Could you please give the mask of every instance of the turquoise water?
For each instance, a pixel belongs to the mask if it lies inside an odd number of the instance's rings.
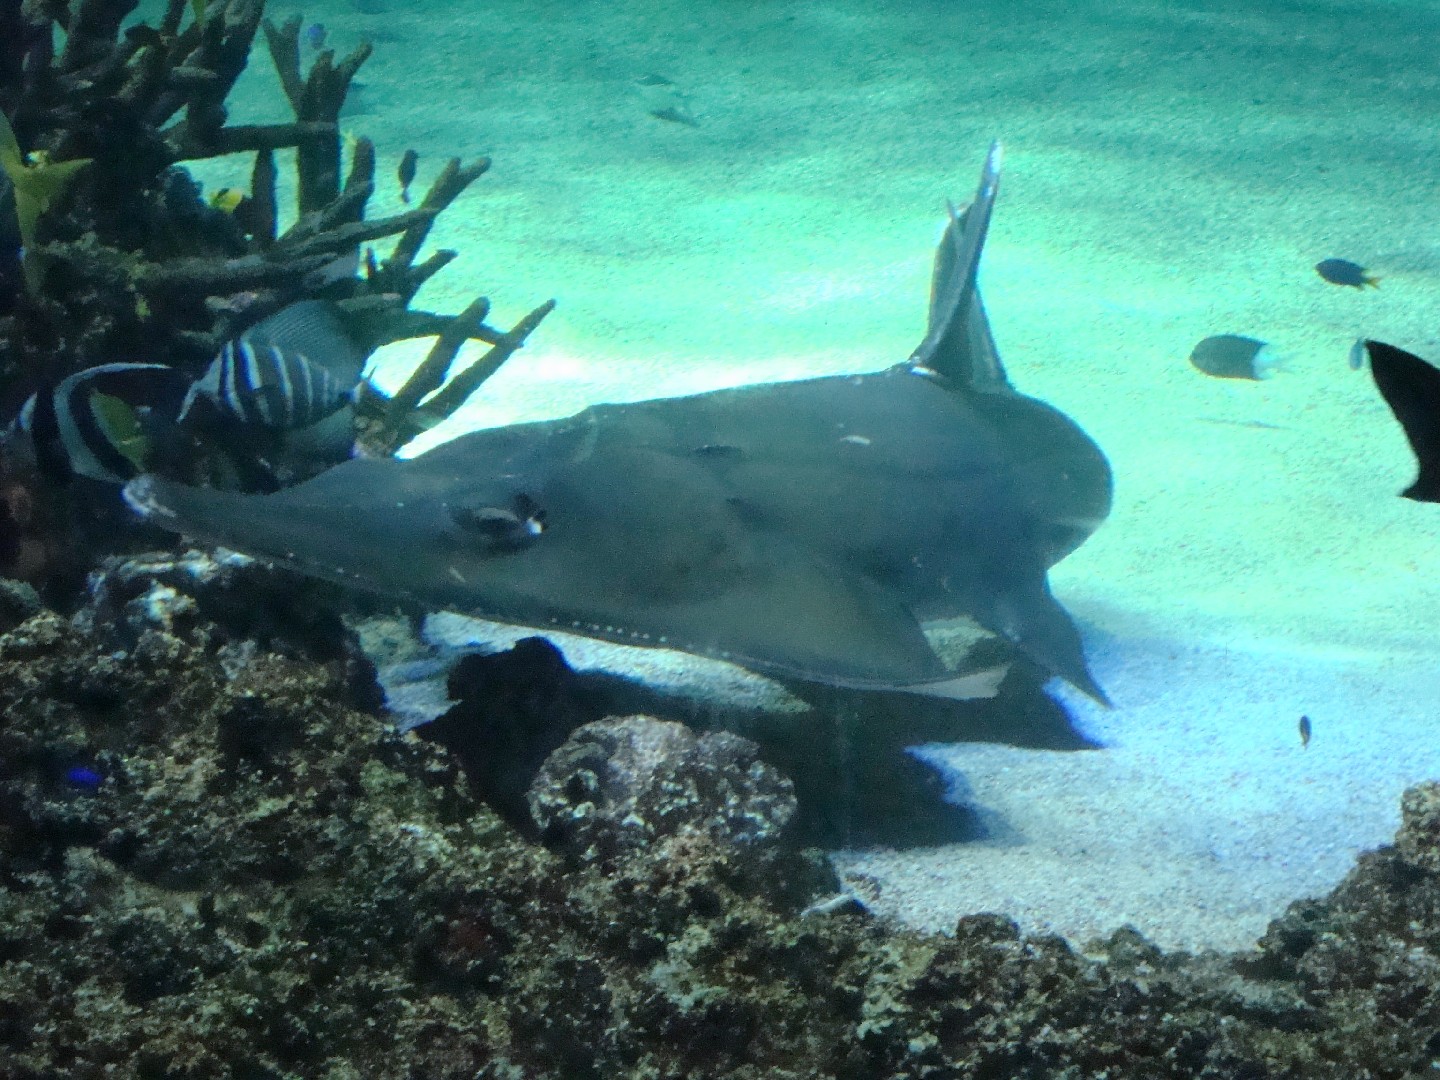
[[[1133,814],[1163,820],[1243,764],[1247,778],[1198,840],[1159,860],[1123,845],[1084,874],[1132,886],[1110,907],[1071,889],[1036,907],[1034,885],[1073,868],[1083,837],[1050,834],[1045,800],[991,796],[1015,846],[845,856],[848,865],[886,878],[886,909],[926,926],[1004,899],[1032,925],[1090,932],[1096,909],[1174,944],[1244,944],[1289,895],[1325,889],[1355,851],[1389,839],[1401,786],[1440,770],[1434,738],[1440,510],[1394,498],[1413,468],[1403,439],[1367,377],[1346,366],[1350,342],[1364,334],[1440,359],[1440,239],[1435,230],[1434,43],[1440,36],[1440,5],[1411,3],[1031,4],[585,3],[383,4],[305,7],[341,51],[365,38],[377,45],[346,126],[375,140],[386,179],[407,147],[420,152],[420,189],[447,156],[493,155],[495,167],[441,221],[432,241],[462,254],[420,297],[450,311],[484,291],[504,322],[551,295],[560,305],[526,349],[466,407],[460,427],[564,414],[589,404],[884,366],[904,358],[921,334],[931,252],[947,198],[966,200],[988,141],[1003,139],[1008,159],[982,276],[995,333],[1016,387],[1066,410],[1107,450],[1117,475],[1117,506],[1101,532],[1051,574],[1057,594],[1091,631],[1097,662],[1113,670],[1115,712],[1088,722],[1116,767],[1095,780],[1072,754],[1026,760],[1057,791],[1085,788],[1094,820]],[[1270,341],[1286,368],[1264,384],[1205,379],[1185,361],[1195,341],[1224,332]],[[284,118],[273,75],[259,62],[241,83],[236,120]],[[1310,267],[1324,257],[1352,258],[1382,278],[1364,293],[1323,283]],[[1215,911],[1204,890],[1232,876],[1268,899],[1245,912]],[[1319,870],[1307,856],[1332,807],[1364,804],[1326,839],[1339,845]],[[1316,717],[1315,743],[1302,753],[1293,734],[1300,713]],[[398,185],[382,182],[375,211],[400,209]],[[234,182],[247,165],[206,167],[211,183]],[[415,361],[414,347],[386,356],[391,373]],[[668,107],[694,123],[655,118]]]
[[[344,144],[379,159],[364,228],[431,190],[447,159],[494,166],[441,213],[421,257],[458,256],[429,280],[417,306],[451,314],[491,301],[488,325],[555,307],[522,348],[446,422],[356,384],[406,270],[357,261],[328,224],[296,219],[293,153],[278,160],[280,230],[272,247],[262,152],[185,164],[212,197],[163,167],[179,111],[205,128],[205,69],[231,32],[244,39],[261,0],[147,0],[136,18],[169,13],[162,30],[104,22],[132,0],[0,5],[0,1078],[1306,1077],[1306,1080],[1440,1076],[1440,507],[1397,496],[1415,475],[1407,439],[1375,386],[1398,358],[1374,345],[1355,363],[1357,339],[1379,339],[1440,362],[1440,235],[1434,225],[1440,3],[327,0],[324,7],[270,7],[323,74],[332,49],[375,46],[340,118]],[[936,245],[939,310],[973,332],[967,266],[1003,165],[978,278],[1013,397],[984,338],[926,335]],[[292,118],[261,35],[228,105],[230,125],[286,123]],[[426,338],[380,349],[375,381],[394,389],[428,355]],[[1216,378],[1200,369],[1274,360],[1273,378]],[[978,211],[941,235],[986,163]],[[311,208],[331,199],[322,169],[304,168]],[[306,142],[306,166],[324,165],[329,126]],[[962,683],[980,700],[899,692]],[[293,262],[298,238],[318,236],[313,264]],[[1038,569],[1077,629],[1038,590]]]

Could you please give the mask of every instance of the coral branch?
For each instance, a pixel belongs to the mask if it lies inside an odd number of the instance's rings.
[[[426,357],[391,399],[389,410],[392,422],[396,422],[417,407],[422,399],[440,387],[449,368],[462,345],[476,335],[483,326],[490,307],[488,298],[481,296],[471,303],[463,312],[447,321]]]
[[[357,446],[368,456],[388,456],[420,434],[454,414],[485,380],[494,374],[556,305],[551,299],[526,315],[509,331],[498,331],[484,322],[489,310],[489,299],[480,296],[457,316],[439,316],[424,312],[371,310],[361,313],[376,344],[433,334],[438,336],[427,356],[390,400],[372,392],[357,402]],[[444,376],[466,340],[485,340],[492,348],[445,383]]]
[[[424,208],[370,221],[353,221],[327,229],[315,228],[297,234],[293,232],[283,237],[276,245],[277,252],[289,257],[303,256],[318,251],[337,252],[364,242],[395,234],[413,226],[417,221],[433,217],[433,212]]]
[[[250,234],[263,250],[274,246],[277,230],[276,173],[273,153],[267,148],[257,152],[251,176],[250,197],[248,212],[248,226]]]
[[[450,416],[523,345],[528,336],[555,307],[556,301],[551,299],[533,310],[498,340],[494,341],[491,348],[479,359],[456,375],[425,404],[424,410],[439,419]],[[479,337],[479,332],[468,336]]]
[[[338,124],[339,114],[355,74],[372,52],[371,45],[364,43],[336,65],[332,50],[321,51],[307,75],[301,76],[299,40],[303,19],[296,14],[278,27],[268,19],[263,23],[267,44],[285,94],[298,121]],[[340,190],[340,147],[337,127],[336,134],[307,136],[298,144],[299,208],[302,215],[317,211],[333,202]]]
[[[185,120],[167,129],[166,143],[173,161],[203,159],[237,153],[296,147],[306,138],[333,135],[336,131],[335,125],[318,123],[294,123],[267,125],[238,125],[201,133],[194,131]]]
[[[333,257],[328,253],[319,252],[293,256],[285,262],[273,261],[254,256],[225,260],[203,259],[174,260],[161,264],[149,264],[135,271],[136,284],[143,293],[188,292],[206,295],[225,295],[259,287],[297,281],[323,268]]]
[[[475,180],[488,171],[492,161],[488,158],[482,158],[468,166],[462,166],[459,158],[450,158],[421,201],[421,209],[431,211],[432,219],[448,206]],[[407,272],[428,235],[431,223],[427,221],[408,229],[402,236],[382,268],[388,285],[408,299],[412,297],[420,282],[405,281]]]

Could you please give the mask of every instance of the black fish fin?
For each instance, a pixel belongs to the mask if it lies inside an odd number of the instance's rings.
[[[1419,470],[1418,479],[1400,494],[1415,501],[1440,502],[1440,371],[1423,359],[1389,344],[1367,339],[1365,346],[1370,358],[1370,370],[1381,395],[1401,426],[1418,461]]]
[[[991,145],[974,201],[961,213],[947,203],[950,218],[935,255],[927,335],[908,360],[911,365],[928,368],[970,389],[985,392],[1009,390],[976,283],[980,258],[997,194],[1001,156],[1000,143]]]
[[[1054,598],[1044,577],[995,594],[992,608],[980,621],[1009,640],[1040,666],[1067,681],[1103,705],[1110,707],[1112,703],[1089,670],[1079,633],[1068,613]]]
[[[969,382],[971,389],[981,392],[990,393],[1008,392],[1012,389],[1000,358],[978,287],[971,290],[970,310],[965,322],[965,346],[970,375]]]

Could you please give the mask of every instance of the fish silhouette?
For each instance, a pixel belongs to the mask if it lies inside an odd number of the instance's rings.
[[[146,475],[126,486],[127,502],[157,525],[297,568],[301,572],[442,609],[639,645],[662,646],[728,660],[769,675],[848,687],[894,689],[957,697],[991,696],[1003,671],[960,674],[948,668],[921,629],[924,621],[965,617],[1007,639],[1037,664],[1103,701],[1071,619],[1049,592],[1046,571],[1087,538],[1111,507],[1111,472],[1103,453],[1073,421],[1049,405],[1015,392],[1005,376],[976,284],[976,272],[999,181],[999,144],[989,153],[976,199],[962,215],[953,208],[935,260],[928,333],[908,361],[879,372],[746,386],[685,397],[593,406],[571,417],[470,432],[411,460],[355,459],[295,487],[261,497],[189,487]]]
[[[1418,472],[1416,480],[1401,493],[1402,497],[1421,502],[1440,502],[1440,370],[1419,357],[1389,344],[1373,340],[1362,342],[1369,357],[1372,376],[1383,398],[1402,428],[1417,460]]]
[[[1195,346],[1189,357],[1190,363],[1198,370],[1213,377],[1254,380],[1269,379],[1281,366],[1271,347],[1265,341],[1241,335],[1222,334],[1206,337]]]
[[[1328,283],[1362,290],[1367,287],[1378,289],[1380,279],[1358,264],[1348,260],[1336,258],[1328,258],[1316,264],[1315,269],[1318,275]]]

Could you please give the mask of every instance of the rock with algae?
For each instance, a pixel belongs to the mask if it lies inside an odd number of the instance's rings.
[[[529,791],[529,809],[548,846],[566,852],[581,861],[609,860],[622,853],[633,854],[664,844],[702,843],[732,850],[736,856],[777,844],[796,812],[793,783],[759,758],[756,743],[725,731],[697,735],[682,724],[643,716],[610,718],[578,728],[543,764]]]
[[[517,834],[475,799],[447,753],[344,703],[355,696],[333,669],[209,623],[204,588],[180,618],[186,575],[167,569],[149,589],[136,567],[113,577],[106,607],[70,620],[40,610],[0,637],[0,1077],[105,1077],[711,1078],[1017,1077],[1397,1079],[1431,1074],[1440,1051],[1440,784],[1408,792],[1397,844],[1366,855],[1331,897],[1295,903],[1253,950],[1238,955],[1163,953],[1130,930],[1078,951],[1056,936],[1023,936],[1007,918],[980,914],[961,919],[952,936],[926,936],[879,922],[853,907],[827,914],[800,914],[835,885],[815,856],[776,846],[766,867],[737,858],[734,837],[694,828],[682,844],[613,842],[611,860],[562,859]],[[714,820],[732,796],[696,789],[696,821]],[[103,633],[101,612],[123,612],[129,634]]]

